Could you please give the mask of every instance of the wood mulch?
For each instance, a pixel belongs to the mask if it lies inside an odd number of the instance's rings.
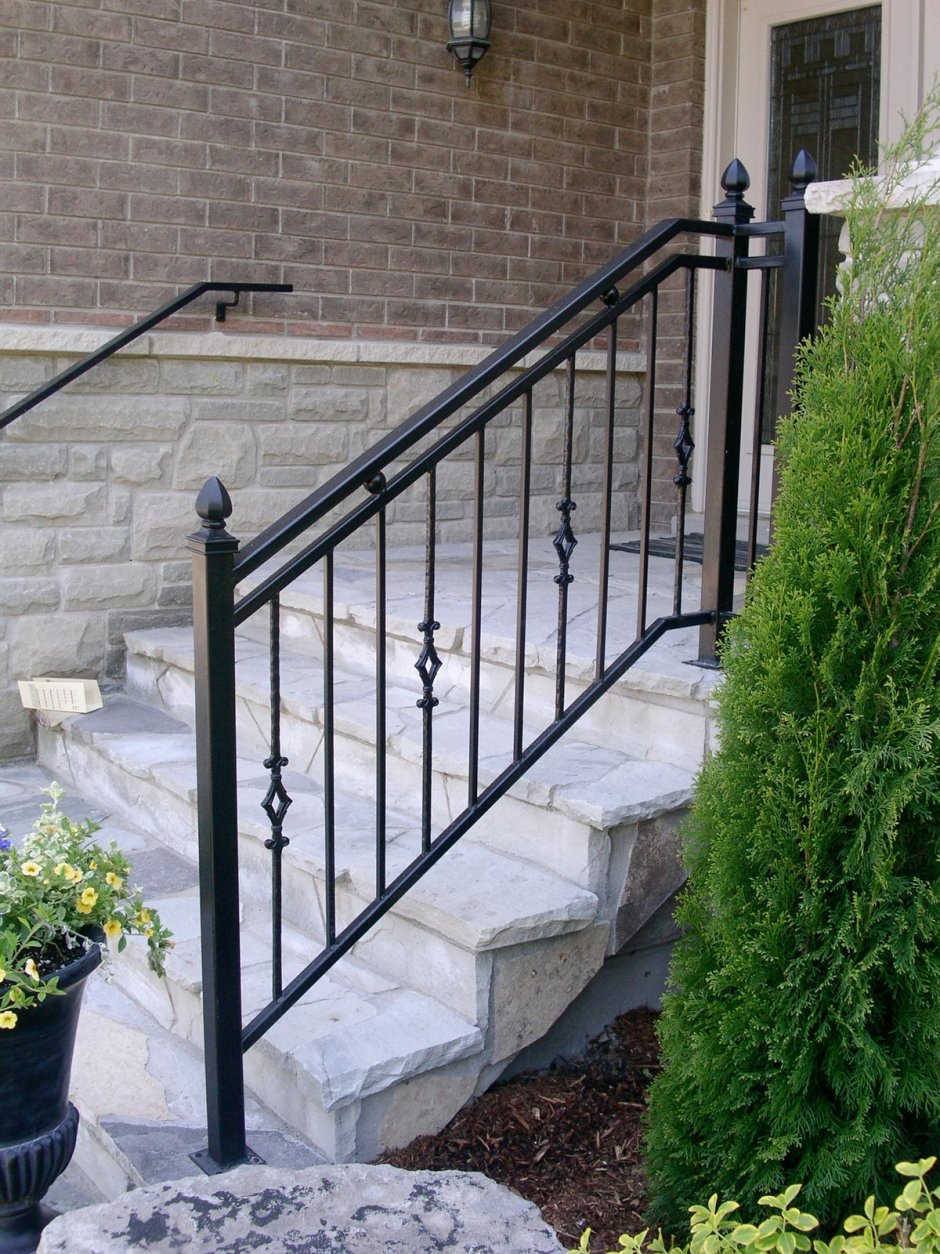
[[[421,1136],[405,1148],[386,1154],[381,1161],[408,1169],[451,1169],[479,1171],[535,1203],[565,1246],[576,1246],[585,1227],[592,1228],[592,1251],[616,1250],[620,1233],[642,1230],[645,1201],[645,1172],[640,1152],[648,1083],[659,1067],[654,1012],[642,1008],[621,1016],[576,1060],[557,1063],[542,1073],[527,1072],[494,1087],[463,1110],[436,1136]]]

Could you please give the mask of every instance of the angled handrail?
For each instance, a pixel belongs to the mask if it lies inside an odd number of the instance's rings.
[[[683,233],[729,238],[733,232],[729,224],[671,217],[649,229],[632,244],[508,340],[400,426],[389,433],[243,547],[236,562],[236,572],[241,578],[255,570],[356,490],[364,487],[376,472],[401,457],[460,408],[469,403],[501,375],[519,364],[528,353],[540,348],[560,328],[614,288],[629,272],[634,271]]]
[[[235,298],[232,302],[216,301],[216,321],[224,321],[227,310],[237,304],[242,292],[289,292],[293,290],[293,284],[239,283],[200,282],[190,287],[149,315],[125,329],[88,355],[70,366],[0,413],[0,430],[133,341],[207,292],[231,292]]]

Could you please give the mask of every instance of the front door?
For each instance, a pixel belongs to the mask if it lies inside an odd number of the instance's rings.
[[[877,165],[881,55],[881,4],[876,4],[792,21],[766,22],[768,9],[776,18],[787,17],[786,0],[746,0],[742,17],[742,45],[761,39],[761,49],[751,46],[751,54],[765,66],[767,107],[760,148],[766,155],[765,171],[753,170],[754,192],[759,177],[766,200],[763,208],[768,218],[777,216],[781,199],[789,190],[789,171],[795,154],[804,147],[815,157],[820,181],[847,175],[856,159],[867,165]],[[776,348],[772,336],[767,357],[768,367],[761,387],[755,378],[756,364],[750,367],[750,395],[761,396],[761,460],[759,513],[769,512],[773,441],[776,424]],[[821,221],[819,317],[824,318],[825,302],[835,292],[837,268],[841,257],[838,247],[841,219],[827,217]],[[751,486],[753,439],[747,432],[742,450],[741,509],[748,509]],[[775,307],[776,275],[771,273],[771,310]],[[755,90],[744,74],[741,92]]]

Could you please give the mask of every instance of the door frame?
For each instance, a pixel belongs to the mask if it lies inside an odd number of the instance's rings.
[[[706,23],[701,216],[710,219],[714,204],[723,197],[719,176],[734,156],[742,159],[752,182],[747,197],[761,219],[766,217],[767,156],[766,149],[769,114],[770,30],[774,26],[861,8],[873,0],[707,0]],[[940,4],[935,0],[882,0],[882,31],[879,139],[889,141],[897,137],[903,126],[902,116],[914,115],[940,65]],[[699,291],[696,377],[697,416],[696,445],[703,454],[707,441],[707,384],[711,351],[711,284],[703,281]],[[704,475],[693,475],[692,509],[700,513],[704,507]],[[747,62],[748,108],[740,109],[742,63]]]

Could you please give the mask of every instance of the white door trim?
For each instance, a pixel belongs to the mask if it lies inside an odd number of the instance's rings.
[[[701,215],[710,218],[714,204],[723,197],[719,177],[731,158],[740,157],[752,178],[747,198],[756,208],[758,218],[764,218],[767,175],[766,142],[769,101],[770,27],[866,6],[866,0],[708,0],[706,14],[706,49]],[[897,136],[903,124],[901,115],[913,115],[940,68],[940,0],[882,0],[882,66],[880,96],[880,136],[888,141]],[[711,348],[711,285],[704,274],[699,296],[696,377],[696,441],[700,473],[693,475],[692,508],[700,512],[704,505],[704,451],[707,439],[707,385]],[[747,91],[747,108],[742,107],[742,77]]]

